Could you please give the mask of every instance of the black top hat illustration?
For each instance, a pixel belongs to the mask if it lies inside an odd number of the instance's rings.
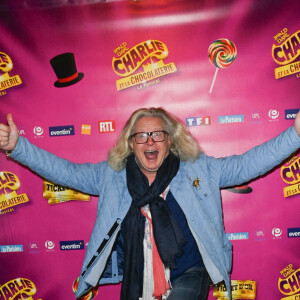
[[[64,87],[69,86],[76,83],[82,79],[84,75],[83,73],[78,73],[77,70],[75,62],[74,54],[72,53],[64,53],[54,57],[50,60],[50,64],[51,64],[58,79],[54,84],[55,87]]]

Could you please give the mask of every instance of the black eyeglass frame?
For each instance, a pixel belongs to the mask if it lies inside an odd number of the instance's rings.
[[[167,131],[163,130],[155,130],[157,131],[147,132],[137,132],[131,135],[131,136],[129,137],[134,138],[135,142],[138,144],[144,144],[148,142],[150,136],[154,142],[163,142],[165,139],[165,134],[169,135],[169,133]],[[143,133],[147,134],[147,139],[146,141],[142,143],[138,143],[136,140],[135,136],[138,134],[140,134]],[[157,141],[153,140],[152,135],[156,132],[163,132],[164,134],[164,139],[160,141]]]

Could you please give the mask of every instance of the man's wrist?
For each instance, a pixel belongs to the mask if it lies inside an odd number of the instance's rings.
[[[9,156],[11,155],[12,151],[13,150],[7,150],[6,152],[6,156],[10,157]]]

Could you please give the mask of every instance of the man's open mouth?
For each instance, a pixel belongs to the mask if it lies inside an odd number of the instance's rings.
[[[158,151],[156,150],[147,150],[149,151],[145,151],[144,154],[148,160],[152,160],[156,159],[158,155]]]

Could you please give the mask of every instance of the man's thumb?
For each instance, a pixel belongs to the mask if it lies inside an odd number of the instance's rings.
[[[7,116],[7,122],[10,127],[15,126],[15,124],[13,120],[12,114],[10,113],[8,113]]]

